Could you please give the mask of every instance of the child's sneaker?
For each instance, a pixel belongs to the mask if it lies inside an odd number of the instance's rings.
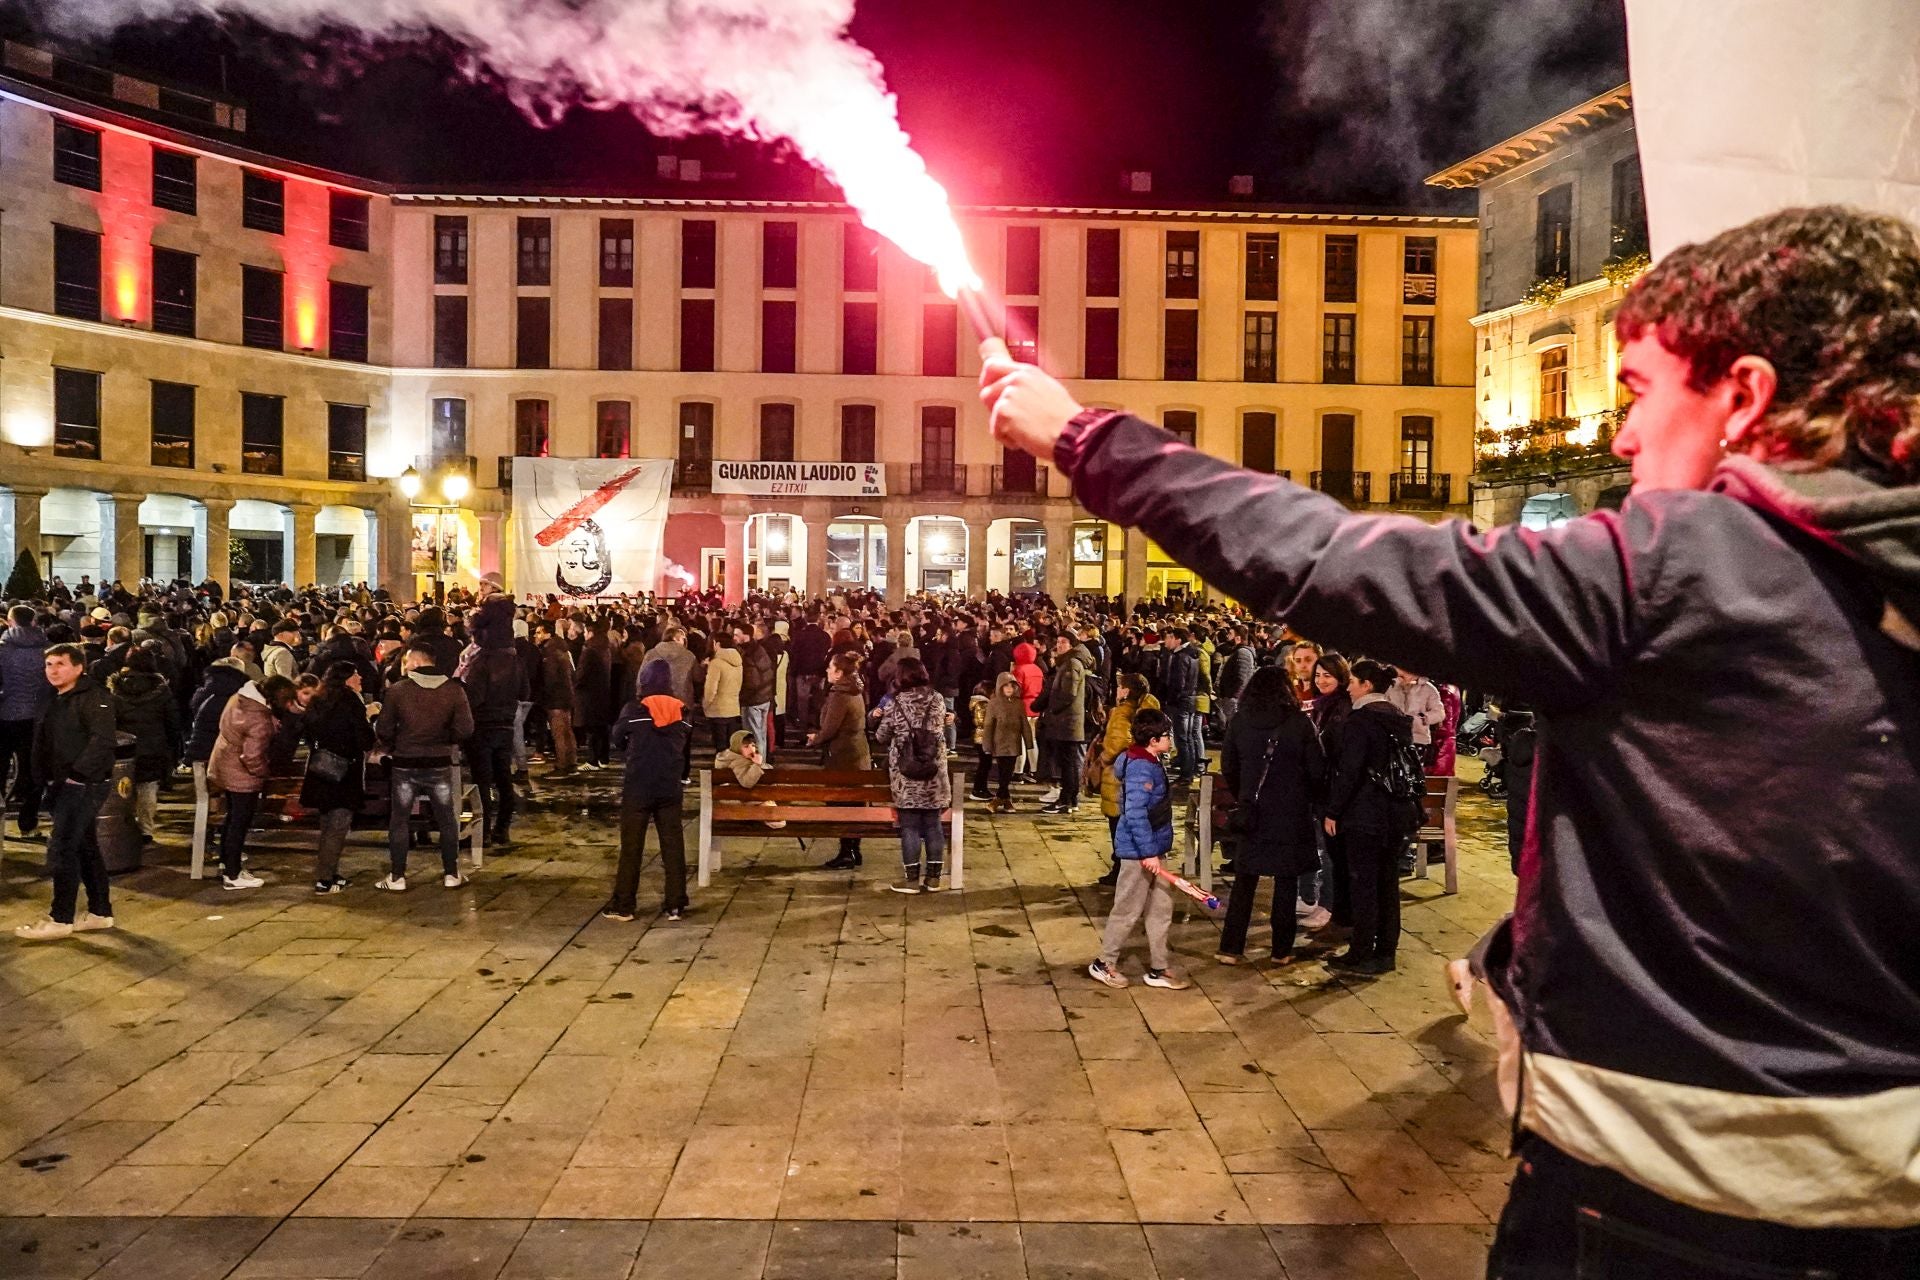
[[[1112,968],[1097,959],[1088,966],[1088,975],[1109,987],[1117,989],[1125,989],[1129,984],[1128,978],[1116,968]]]
[[[1324,928],[1332,922],[1331,912],[1323,905],[1318,905],[1305,914],[1297,918],[1300,928],[1309,932],[1315,932]]]
[[[377,890],[381,890],[397,892],[405,892],[407,885],[404,877],[390,874],[377,882],[372,886]]]
[[[260,887],[265,883],[262,879],[243,870],[239,875],[232,877],[222,877],[222,887],[228,891],[246,890]]]
[[[114,929],[115,924],[113,916],[100,916],[88,911],[76,917],[72,927],[74,932],[102,931]]]
[[[460,888],[469,882],[465,875],[456,873],[443,875],[443,887],[449,889]]]
[[[1165,969],[1154,969],[1150,968],[1145,971],[1144,980],[1148,986],[1174,990],[1183,990],[1192,986],[1191,981],[1177,969],[1169,967]]]

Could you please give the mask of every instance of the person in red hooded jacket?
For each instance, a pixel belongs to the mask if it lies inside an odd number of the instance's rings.
[[[1037,773],[1042,767],[1038,750],[1037,717],[1033,704],[1044,688],[1044,673],[1037,663],[1037,650],[1031,642],[1022,642],[1015,645],[1013,651],[1013,674],[1019,683],[1020,695],[1029,724],[1028,746],[1023,774],[1028,781],[1046,781]]]

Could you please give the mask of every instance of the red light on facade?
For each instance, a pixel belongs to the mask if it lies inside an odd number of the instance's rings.
[[[309,294],[295,298],[293,306],[296,345],[305,351],[317,348],[318,318],[319,307],[317,300]]]
[[[124,321],[137,322],[141,317],[141,305],[142,283],[138,269],[132,261],[123,261],[114,268],[113,298],[116,318]]]

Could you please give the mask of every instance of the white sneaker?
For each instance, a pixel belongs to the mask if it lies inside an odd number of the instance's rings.
[[[222,877],[222,885],[225,890],[234,891],[251,889],[261,887],[265,882],[261,879],[243,870],[237,877]]]
[[[1125,989],[1129,984],[1129,979],[1116,967],[1111,967],[1097,959],[1087,967],[1089,976],[1107,986],[1117,989]]]
[[[1060,788],[1054,786],[1042,795],[1041,800],[1041,804],[1051,804],[1055,803],[1059,800],[1061,793]]]
[[[55,921],[50,916],[28,925],[20,926],[14,929],[15,936],[28,941],[55,940],[69,937],[73,931],[72,925]]]
[[[443,875],[443,886],[448,889],[460,888],[468,883],[468,878],[461,874]]]
[[[1331,922],[1332,918],[1330,912],[1323,904],[1298,919],[1298,924],[1308,931],[1316,931],[1327,927]]]
[[[72,925],[73,932],[96,931],[110,930],[114,927],[114,918],[110,916],[100,916],[87,911],[79,916]]]
[[[373,885],[374,889],[400,892],[406,890],[407,886],[404,878],[390,874]]]

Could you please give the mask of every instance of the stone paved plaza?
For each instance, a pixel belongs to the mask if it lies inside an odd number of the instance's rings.
[[[1216,967],[1217,924],[1197,913],[1176,923],[1175,942],[1193,989],[1108,991],[1085,976],[1104,910],[1102,820],[970,815],[966,891],[910,899],[885,891],[898,846],[871,841],[860,873],[825,872],[788,837],[730,846],[728,867],[680,924],[600,920],[615,842],[612,774],[550,797],[466,889],[444,891],[425,850],[404,896],[368,889],[384,856],[357,840],[347,856],[354,889],[315,899],[307,855],[257,855],[267,888],[239,895],[187,879],[178,838],[115,883],[119,930],[0,952],[0,1276],[159,1280],[498,1277],[1140,1280],[1464,1280],[1478,1275],[1509,1171],[1488,1022],[1458,1016],[1439,973],[1512,899],[1497,809],[1464,790],[1461,894],[1408,881],[1400,973],[1378,980],[1332,978],[1322,965]],[[11,842],[4,873],[8,925],[43,914],[47,884],[31,874],[42,846]],[[641,901],[658,903],[658,868],[650,865]]]

